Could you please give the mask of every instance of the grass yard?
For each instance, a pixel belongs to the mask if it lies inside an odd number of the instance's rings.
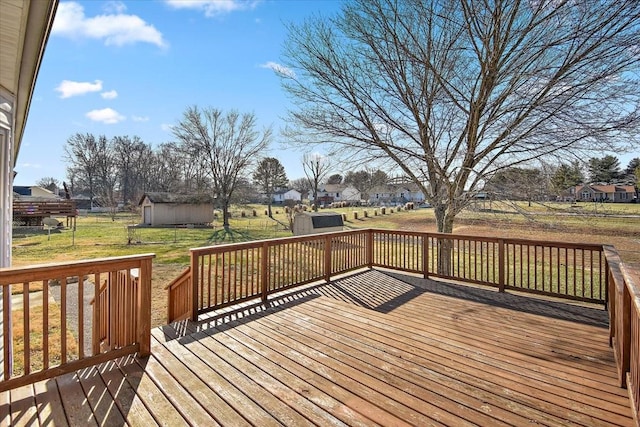
[[[29,315],[30,367],[32,371],[42,370],[43,365],[43,333],[44,329],[43,318],[43,305],[29,307]],[[49,366],[55,366],[60,364],[62,355],[61,318],[59,306],[52,302],[49,307],[47,342],[48,346],[49,358],[48,362]],[[21,375],[24,371],[24,336],[23,309],[13,309],[12,316],[14,340],[13,344],[14,358],[14,375]],[[78,359],[78,347],[76,338],[68,328],[66,340],[68,360]]]
[[[232,210],[231,229],[227,233],[216,220],[211,228],[128,228],[139,221],[139,215],[121,214],[113,221],[108,215],[92,214],[78,217],[77,230],[57,230],[49,236],[44,232],[14,230],[13,262],[15,266],[145,253],[154,253],[152,304],[152,322],[154,326],[164,324],[166,315],[166,292],[163,288],[189,265],[189,248],[268,238],[282,237],[291,235],[282,225],[288,223],[283,207],[273,208],[275,221],[265,217],[265,206],[246,206]],[[581,204],[575,205],[556,203],[527,205],[527,203],[480,202],[458,215],[453,232],[461,234],[576,242],[614,244],[625,261],[640,270],[640,204]],[[380,208],[351,207],[328,210],[346,214],[346,228],[377,228],[422,231],[437,231],[432,208],[389,212],[382,216]],[[358,220],[354,219],[354,212],[358,212]],[[379,215],[373,215],[376,208]],[[366,209],[368,217],[363,217]],[[253,216],[254,208],[257,216]]]

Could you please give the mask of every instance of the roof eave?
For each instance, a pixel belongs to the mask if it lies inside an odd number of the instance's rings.
[[[58,0],[44,0],[42,1],[30,1],[26,18],[26,23],[23,27],[19,39],[23,46],[15,60],[20,64],[15,68],[18,74],[16,88],[8,88],[14,97],[14,117],[15,123],[14,134],[13,155],[14,167],[17,159],[25,127],[38,73],[43,57],[45,49],[52,27],[58,3]]]

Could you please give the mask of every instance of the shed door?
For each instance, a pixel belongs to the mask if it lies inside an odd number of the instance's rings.
[[[151,206],[144,206],[143,209],[143,215],[144,221],[143,219],[144,224],[151,224]]]

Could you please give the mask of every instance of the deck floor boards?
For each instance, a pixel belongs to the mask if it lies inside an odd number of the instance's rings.
[[[606,314],[601,309],[431,280],[379,270],[371,270],[346,276],[326,285],[315,284],[274,296],[267,306],[255,301],[203,315],[199,322],[181,322],[152,330],[152,355],[142,360],[131,356],[0,394],[0,425],[154,425],[353,426],[386,425],[453,426],[633,426],[627,391],[616,386],[616,369],[606,327]]]

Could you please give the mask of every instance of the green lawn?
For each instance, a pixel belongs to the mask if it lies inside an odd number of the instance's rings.
[[[140,220],[140,215],[120,214],[113,221],[109,215],[95,214],[83,215],[78,218],[76,230],[66,229],[52,231],[50,237],[43,231],[14,229],[13,262],[15,266],[155,252],[153,271],[153,325],[164,324],[166,309],[166,293],[163,288],[189,265],[189,248],[244,241],[290,236],[290,232],[282,226],[288,222],[283,207],[273,207],[275,221],[265,216],[265,206],[246,206],[233,208],[230,231],[225,231],[218,219],[208,228],[129,228]],[[640,264],[640,205],[624,205],[604,204],[596,208],[609,210],[610,214],[588,215],[584,209],[576,214],[577,209],[565,204],[533,205],[530,209],[526,203],[509,203],[493,202],[490,207],[479,204],[461,213],[456,220],[454,232],[460,234],[577,242],[614,244],[626,262]],[[349,207],[324,210],[337,212],[346,215],[345,228],[375,228],[420,231],[437,231],[433,210],[429,208],[407,211],[387,208],[386,214],[382,216],[380,208]],[[619,218],[618,214],[639,214],[632,218]],[[358,212],[358,219],[354,219],[354,212]],[[369,214],[365,219],[364,210]]]

